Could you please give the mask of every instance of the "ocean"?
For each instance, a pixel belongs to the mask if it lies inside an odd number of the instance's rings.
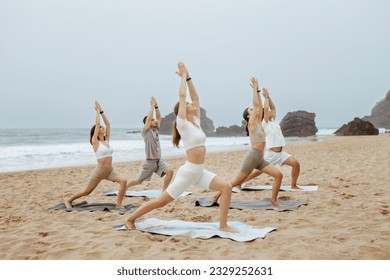
[[[54,168],[89,165],[97,164],[92,147],[89,142],[89,128],[77,128],[75,129],[0,129],[0,173],[8,172]],[[110,142],[114,150],[113,159],[113,163],[139,160],[145,159],[144,148],[144,142],[140,132],[140,128],[131,129],[121,128],[112,128]],[[208,152],[218,152],[223,151],[248,149],[249,137],[208,137],[206,143]],[[160,141],[163,158],[179,156],[185,156],[185,151],[183,147],[179,149],[173,147],[171,140],[171,136],[165,135],[160,135]],[[304,138],[286,138],[287,144],[297,141],[321,141],[321,137],[331,135],[337,129],[329,128],[327,129],[320,129],[316,136]]]

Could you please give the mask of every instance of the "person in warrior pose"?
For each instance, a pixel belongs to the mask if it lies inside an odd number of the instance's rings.
[[[184,64],[179,62],[177,74],[180,76],[179,101],[174,108],[174,112],[177,117],[173,127],[173,144],[179,148],[179,142],[182,141],[186,150],[186,163],[179,168],[175,178],[165,191],[158,197],[145,203],[132,214],[125,222],[128,229],[136,229],[135,221],[143,215],[157,208],[163,207],[177,198],[189,187],[193,185],[203,188],[209,188],[220,192],[220,214],[219,223],[220,230],[234,232],[227,224],[227,219],[231,196],[231,185],[218,176],[204,168],[204,164],[206,157],[206,145],[205,147],[206,136],[201,128],[200,119],[200,112],[199,97],[187,70]],[[187,82],[192,103],[186,102],[187,94]]]

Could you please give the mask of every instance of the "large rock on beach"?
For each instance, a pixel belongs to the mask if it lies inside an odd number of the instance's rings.
[[[173,124],[176,119],[176,115],[172,112],[164,117],[162,117],[160,130],[159,131],[160,134],[167,135],[172,135],[172,130]],[[205,109],[201,108],[201,123],[202,129],[207,136],[210,136],[214,134],[215,127],[214,126],[213,121],[206,116],[206,112],[207,113]]]
[[[386,94],[385,98],[380,101],[375,105],[371,111],[371,115],[370,116],[366,116],[362,119],[371,122],[375,127],[380,128],[384,128],[389,129],[390,127],[390,89]]]
[[[287,113],[285,117],[280,121],[280,126],[285,137],[295,136],[300,137],[304,137],[316,135],[318,130],[315,124],[315,113],[305,112],[307,111],[298,110],[300,111],[291,112]]]
[[[377,135],[379,134],[379,130],[370,122],[356,117],[355,119],[347,124],[345,124],[341,127],[335,132],[333,133],[337,136],[345,136],[366,135]]]

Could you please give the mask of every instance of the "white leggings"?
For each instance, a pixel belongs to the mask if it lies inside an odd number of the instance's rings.
[[[181,195],[186,189],[192,185],[207,189],[208,189],[211,182],[216,175],[213,173],[205,169],[203,164],[196,164],[186,161],[186,163],[178,169],[177,173],[174,180],[168,187],[166,191],[171,197],[175,199]]]

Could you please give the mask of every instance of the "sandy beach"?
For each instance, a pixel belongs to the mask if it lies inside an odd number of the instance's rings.
[[[308,199],[308,204],[293,211],[281,212],[269,210],[229,210],[229,221],[240,221],[254,226],[278,228],[263,239],[247,242],[236,242],[228,239],[212,238],[207,240],[195,239],[185,236],[165,236],[133,231],[114,231],[111,227],[123,223],[127,216],[114,212],[70,212],[48,209],[85,186],[95,166],[41,170],[0,174],[0,184],[3,194],[0,198],[0,259],[5,260],[81,260],[168,259],[224,259],[315,260],[342,259],[377,260],[390,259],[390,156],[390,133],[376,136],[330,137],[325,140],[292,144],[284,149],[301,161],[301,175],[298,182],[302,185],[319,185],[317,192],[280,192],[279,197],[288,200]],[[154,211],[144,216],[165,219],[179,219],[189,221],[217,222],[219,215],[218,208],[195,207],[192,201],[197,197],[210,196],[211,192],[191,187],[192,195],[177,200],[165,207]],[[208,154],[205,167],[229,181],[235,177],[246,154],[246,150]],[[77,201],[85,200],[91,203],[105,202],[116,203],[116,197],[101,196],[104,191],[118,189],[118,185],[104,180],[92,194]],[[115,163],[114,168],[129,179],[138,177],[142,161]],[[262,199],[272,196],[270,191],[233,193],[232,198],[236,200]],[[133,188],[132,190],[155,189],[162,184],[162,180],[154,174],[151,181]],[[184,162],[183,157],[166,159],[176,171]],[[252,184],[272,184],[272,178],[264,175],[254,180]],[[282,167],[284,185],[289,184],[291,176],[289,167]],[[148,198],[135,197],[124,199],[124,204],[145,202]]]

